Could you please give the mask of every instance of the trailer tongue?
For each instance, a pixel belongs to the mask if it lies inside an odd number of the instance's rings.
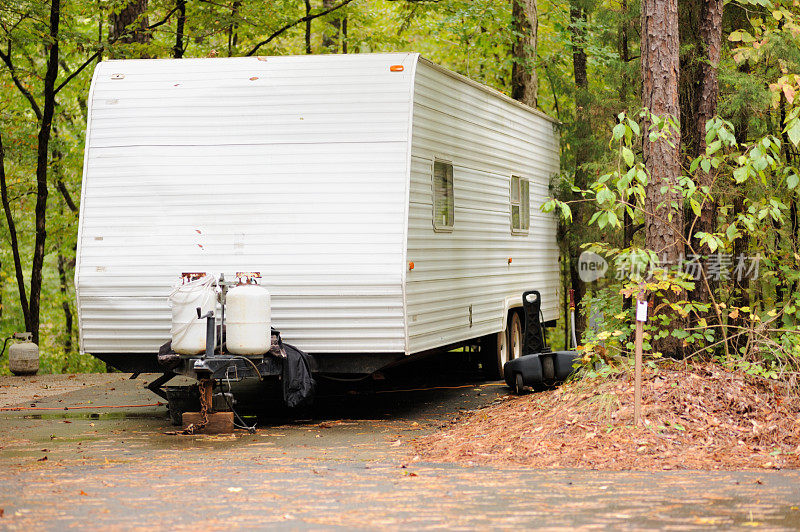
[[[161,347],[158,357],[159,364],[165,369],[165,375],[150,385],[150,389],[169,400],[173,424],[183,423],[187,432],[199,431],[210,425],[215,427],[214,432],[224,432],[229,420],[232,429],[235,400],[231,391],[231,383],[250,378],[276,378],[282,382],[283,400],[287,407],[294,408],[310,404],[314,398],[315,382],[311,374],[312,360],[306,353],[282,341],[279,332],[271,328],[269,293],[257,283],[258,273],[238,273],[235,282],[226,281],[223,274],[218,279],[208,274],[184,274],[170,297],[173,312],[172,339]],[[198,379],[197,397],[201,412],[183,412],[180,398],[187,398],[186,390],[170,388],[162,392],[161,387],[176,374]],[[200,304],[194,310],[196,318],[188,319],[190,305]],[[218,322],[214,311],[218,308],[220,318]],[[213,416],[226,411],[223,416]]]
[[[280,381],[285,405],[291,408],[312,404],[316,386],[312,373],[313,360],[308,354],[282,341],[279,332],[270,327],[269,295],[257,283],[258,274],[237,274],[237,282],[226,281],[222,275],[217,279],[209,275],[192,278],[190,274],[184,274],[171,299],[173,310],[172,340],[160,348],[158,360],[166,371],[163,377],[151,383],[151,389],[168,400],[173,424],[184,424],[184,431],[191,434],[197,431],[224,432],[235,426],[250,429],[232,407],[236,403],[230,383],[250,378],[260,379],[275,378]],[[523,292],[524,328],[522,343],[523,355],[506,363],[504,367],[505,382],[519,395],[526,387],[546,387],[564,380],[572,373],[577,351],[551,351],[547,344],[544,324],[541,318],[541,294],[535,290]],[[179,374],[198,379],[196,395],[179,388],[160,389],[171,377]],[[203,305],[195,307],[196,318],[187,321],[186,305],[201,302],[209,306],[209,294],[214,294],[212,308],[203,313]],[[199,412],[185,412],[182,406],[187,398],[200,405]],[[229,320],[225,320],[225,308],[232,305],[235,311],[228,312]],[[215,312],[218,307],[220,318],[217,322]],[[200,345],[204,345],[204,350],[198,353]],[[237,339],[231,346],[230,337]]]

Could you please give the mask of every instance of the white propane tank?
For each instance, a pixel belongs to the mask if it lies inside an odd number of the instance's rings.
[[[226,323],[226,342],[227,350],[231,353],[241,355],[260,355],[269,351],[271,344],[271,308],[270,295],[266,288],[255,284],[241,284],[231,289],[228,293],[226,299],[225,319]]]
[[[12,373],[17,376],[30,375],[34,375],[38,372],[39,366],[39,350],[37,345],[32,342],[32,333],[16,333],[12,336],[21,342],[12,344],[9,348],[9,368]]]
[[[214,287],[214,278],[209,274],[194,280],[180,280],[170,295],[169,300],[172,311],[172,320],[171,329],[172,349],[179,354],[192,355],[204,353],[206,345],[206,319],[198,319],[196,310],[199,306],[203,315],[216,308],[216,293]]]

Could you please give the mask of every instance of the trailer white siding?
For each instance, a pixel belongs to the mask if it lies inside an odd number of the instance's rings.
[[[285,339],[310,352],[404,352],[405,346],[402,285],[406,206],[399,199],[407,196],[410,89],[416,55],[410,54],[358,56],[110,61],[97,66],[90,97],[76,275],[82,351],[100,353],[153,353],[169,338],[170,312],[166,298],[175,279],[184,271],[210,271],[231,276],[237,271],[260,271],[272,297],[274,326],[281,330]],[[389,72],[392,64],[405,64],[405,72]]]
[[[559,170],[558,136],[552,121],[499,95],[477,86],[422,59],[415,75],[411,158],[411,181],[407,257],[415,266],[406,275],[406,300],[410,352],[417,352],[502,330],[506,304],[519,305],[523,290],[537,289],[542,292],[544,318],[557,319],[559,276],[555,217],[541,213],[539,207],[547,199],[549,181]],[[433,232],[432,176],[434,160],[452,161],[455,210],[453,232]],[[530,179],[530,228],[527,235],[511,235],[510,180],[512,175]]]
[[[107,61],[96,68],[90,94],[76,273],[81,350],[99,354],[154,353],[169,339],[170,313],[167,297],[180,272],[206,271],[231,277],[236,271],[259,271],[272,295],[272,321],[286,340],[311,353],[418,353],[502,330],[506,307],[519,305],[523,290],[540,289],[545,319],[557,318],[558,262],[555,218],[539,212],[551,176],[558,171],[558,137],[552,120],[497,93],[429,63],[415,54],[355,54],[291,57]],[[455,218],[452,233],[433,232],[432,169],[436,158],[453,163]],[[511,234],[509,184],[512,174],[530,179],[530,229],[528,235]]]

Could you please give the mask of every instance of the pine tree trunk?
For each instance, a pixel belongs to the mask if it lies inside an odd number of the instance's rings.
[[[681,85],[692,88],[692,101],[686,101],[682,107],[685,126],[681,129],[684,133],[690,135],[691,143],[687,145],[687,155],[690,160],[705,152],[706,123],[716,115],[719,90],[718,73],[722,42],[722,16],[723,4],[722,0],[692,0],[700,4],[690,11],[699,11],[699,19],[696,27],[687,29],[686,33],[691,33],[699,36],[694,62],[689,72],[681,71],[681,78],[695,75],[696,79],[685,79]],[[706,201],[702,207],[700,215],[695,224],[691,244],[695,253],[704,257],[709,257],[711,252],[707,245],[700,245],[700,238],[695,236],[698,232],[711,233],[716,229],[717,201]],[[708,284],[698,279],[689,297],[692,302],[709,303],[711,299],[709,289],[713,289],[713,283],[708,279]],[[711,187],[716,177],[716,170],[707,173],[698,168],[694,177],[698,187]],[[700,313],[700,318],[708,318],[716,314],[711,312]]]
[[[680,132],[679,128],[680,112],[678,99],[679,59],[678,11],[677,0],[641,0],[641,63],[643,86],[642,103],[654,115],[672,119],[677,127],[668,126],[668,139],[661,136],[651,143],[645,134],[643,148],[644,158],[649,177],[646,189],[645,243],[647,248],[655,252],[665,266],[675,266],[683,256],[685,246],[682,237],[684,221],[683,201],[680,195],[670,188],[662,192],[662,187],[676,187],[680,173]],[[669,356],[682,356],[682,342],[669,335],[655,342],[653,348]],[[676,315],[669,313],[670,331],[682,327],[682,320]],[[669,291],[668,297],[672,302],[681,299],[683,295]]]
[[[699,141],[697,125],[697,118],[701,76],[702,46],[700,32],[703,3],[707,0],[679,0],[678,4],[679,22],[680,56],[679,99],[682,120],[681,125],[681,139],[686,158],[685,163],[696,157],[699,152]]]
[[[537,39],[538,25],[538,14],[536,0],[513,0],[512,14],[513,20],[514,43],[512,47],[513,64],[512,69],[512,98],[532,107],[536,107],[538,96],[538,81],[536,71]]]

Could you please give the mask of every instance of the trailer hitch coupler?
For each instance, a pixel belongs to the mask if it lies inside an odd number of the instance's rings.
[[[200,307],[196,308],[198,319],[206,318],[207,322],[206,331],[206,349],[203,358],[213,356],[215,348],[215,320],[214,311],[212,310],[203,315]]]

